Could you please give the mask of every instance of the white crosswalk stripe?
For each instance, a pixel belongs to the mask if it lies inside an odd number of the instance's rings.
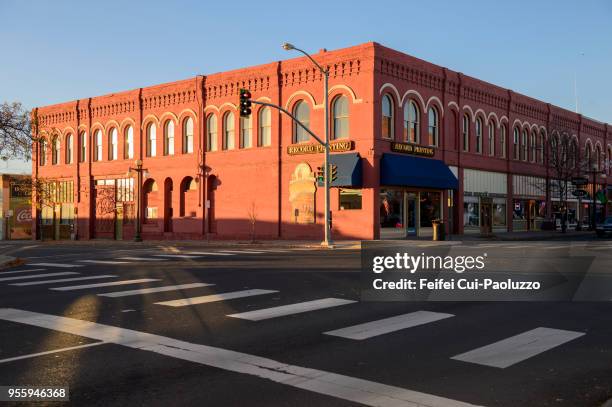
[[[145,257],[120,257],[119,260],[141,261],[165,261],[166,259],[157,258]]]
[[[160,281],[160,279],[143,278],[143,279],[124,280],[111,282],[84,285],[57,287],[50,288],[50,290],[66,291],[93,288],[122,285],[143,283],[146,282]]]
[[[158,302],[154,304],[176,307],[180,307],[227,300],[265,294],[276,293],[276,290],[270,290],[252,289],[250,290],[246,290],[201,296],[168,301]]]
[[[14,283],[9,285],[18,286],[24,286],[39,285],[57,283],[86,280],[117,277],[116,275],[97,275],[95,276],[79,277],[60,279],[47,280],[37,281],[33,281],[22,283]]]
[[[184,254],[191,255],[210,256],[229,256],[233,255],[232,253],[218,252],[187,252]]]
[[[92,264],[96,264],[113,265],[124,264],[128,264],[130,263],[126,261],[106,260],[77,260],[80,262]]]
[[[230,317],[244,319],[253,321],[257,321],[284,316],[301,313],[349,304],[356,302],[357,301],[335,298],[327,298],[323,299],[298,303],[275,307],[240,313],[227,315]]]
[[[362,340],[381,335],[433,322],[455,316],[451,314],[426,311],[417,311],[410,313],[396,316],[335,330],[326,332],[325,334],[349,339]]]
[[[31,263],[28,265],[37,266],[48,267],[69,268],[83,267],[83,265],[74,264],[58,263]]]
[[[219,252],[223,253],[232,254],[260,254],[264,253],[263,251],[245,250],[222,250]]]
[[[162,292],[175,291],[193,288],[204,287],[213,285],[214,284],[200,283],[191,283],[189,284],[173,285],[167,286],[146,288],[133,290],[114,292],[99,294],[97,296],[112,297],[112,298],[129,296],[146,294]]]
[[[5,272],[0,272],[0,276],[16,274],[30,272],[45,271],[46,269],[39,268],[37,269],[29,269],[13,271]]]
[[[175,254],[157,254],[153,256],[159,257],[172,258],[178,258],[193,259],[203,257],[199,255],[195,255]]]
[[[65,275],[69,275],[80,274],[76,272],[58,272],[56,273],[49,273],[33,275],[22,275],[10,277],[0,278],[0,282],[9,281],[11,281],[23,279],[27,279],[40,278],[58,276]]]
[[[488,366],[502,368],[506,368],[520,362],[582,336],[586,334],[579,332],[562,330],[543,327],[540,327],[468,352],[452,357],[452,359]]]

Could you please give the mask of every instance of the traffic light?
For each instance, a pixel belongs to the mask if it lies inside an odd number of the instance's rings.
[[[324,181],[324,167],[322,166],[318,166],[320,167],[317,167],[316,175],[317,183],[321,186],[323,185]]]
[[[252,96],[250,91],[246,89],[240,89],[240,116],[243,117],[247,117],[251,115],[251,100],[250,100]]]
[[[337,178],[337,165],[333,164],[330,164],[330,181],[332,182],[336,180]]]

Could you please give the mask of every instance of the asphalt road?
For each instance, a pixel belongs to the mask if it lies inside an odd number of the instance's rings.
[[[82,406],[169,405],[240,406],[345,406],[368,405],[403,406],[417,405],[432,406],[475,405],[498,406],[598,406],[612,396],[612,306],[609,302],[360,302],[360,250],[335,250],[191,246],[149,245],[47,245],[35,243],[0,248],[26,259],[28,264],[0,272],[0,385],[69,386],[70,404]],[[511,265],[514,260],[569,252],[596,258],[599,265],[612,272],[612,239],[575,242],[457,242],[451,249],[458,252],[487,252],[489,258],[503,258]],[[406,314],[422,321],[358,340],[325,333]],[[536,334],[545,328],[545,339],[528,339],[521,345],[521,333]],[[416,242],[414,248],[449,250],[426,242]],[[567,338],[556,343],[550,332]],[[99,285],[135,280],[125,284]]]

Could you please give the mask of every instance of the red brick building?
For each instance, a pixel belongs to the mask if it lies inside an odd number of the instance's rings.
[[[288,60],[34,109],[43,141],[34,150],[33,174],[53,186],[53,205],[39,206],[35,219],[37,235],[47,238],[104,238],[127,239],[134,236],[137,194],[142,192],[143,239],[232,239],[239,238],[278,239],[321,238],[323,225],[323,189],[316,184],[315,171],[323,162],[323,155],[305,133],[280,111],[254,106],[251,119],[240,119],[237,107],[240,87],[250,89],[254,99],[279,105],[295,113],[314,133],[324,136],[323,76],[305,57]],[[313,57],[330,71],[330,126],[334,149],[331,157],[339,172],[331,196],[333,238],[375,239],[429,233],[432,219],[441,218],[454,233],[468,233],[489,225],[496,230],[538,230],[543,220],[559,214],[561,202],[549,186],[555,175],[548,164],[550,139],[569,140],[578,156],[587,157],[609,174],[612,155],[612,126],[404,54],[373,42],[335,51],[321,51]],[[570,220],[587,215],[590,196],[579,204],[574,198],[569,204]],[[146,171],[142,186],[137,186],[132,168],[139,159]],[[597,174],[595,191],[606,188],[606,179]]]

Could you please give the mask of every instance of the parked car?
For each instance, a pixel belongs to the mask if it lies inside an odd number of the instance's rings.
[[[603,223],[600,223],[596,225],[596,233],[598,237],[603,237],[606,235],[612,235],[612,216],[610,216],[605,219]]]

